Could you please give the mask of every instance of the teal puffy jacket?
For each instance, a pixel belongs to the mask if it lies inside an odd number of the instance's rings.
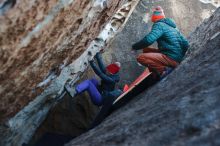
[[[145,48],[151,45],[156,41],[157,41],[158,45],[158,47],[161,53],[166,55],[172,59],[178,62],[181,62],[186,52],[189,47],[189,44],[185,37],[184,37],[176,27],[176,25],[173,20],[169,18],[164,18],[166,19],[162,19],[153,24],[151,32],[147,35],[140,41],[136,43],[131,47],[136,50]]]

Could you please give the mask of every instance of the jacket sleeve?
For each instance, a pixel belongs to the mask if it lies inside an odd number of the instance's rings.
[[[95,56],[96,59],[99,67],[102,72],[105,73],[106,73],[106,68],[103,62],[101,54],[98,52]]]
[[[159,38],[163,35],[163,29],[160,23],[154,23],[154,26],[153,24],[152,29],[150,33],[145,36],[142,40],[136,43],[132,46],[132,49],[137,50],[142,49],[151,45]]]
[[[90,61],[90,64],[94,72],[103,80],[110,83],[114,83],[115,82],[112,78],[108,76],[104,73],[95,65],[94,61]]]
[[[181,34],[180,37],[181,35],[181,41],[182,41],[181,45],[183,45],[181,47],[183,51],[184,55],[185,54],[189,47],[189,43],[185,37]]]

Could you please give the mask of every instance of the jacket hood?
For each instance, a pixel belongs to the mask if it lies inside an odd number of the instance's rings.
[[[173,19],[167,18],[165,18],[160,20],[157,22],[161,22],[165,23],[170,26],[174,28],[176,28],[176,25]]]

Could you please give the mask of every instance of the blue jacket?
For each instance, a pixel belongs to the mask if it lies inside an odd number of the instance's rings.
[[[90,61],[90,64],[94,71],[101,79],[101,83],[100,90],[103,91],[113,91],[115,88],[116,83],[119,82],[120,78],[119,73],[111,75],[106,74],[106,68],[102,60],[102,58],[100,54],[101,53],[97,53],[95,57],[97,61],[99,67],[99,69],[96,65],[94,61]]]
[[[181,62],[186,52],[189,47],[189,44],[185,37],[184,37],[176,27],[176,26],[175,22],[171,19],[167,18],[165,18],[158,21],[153,24],[151,32],[145,36],[142,40],[136,43],[131,47],[136,50],[145,48],[151,45],[156,41],[157,41],[160,52],[166,55],[172,59],[178,62]]]

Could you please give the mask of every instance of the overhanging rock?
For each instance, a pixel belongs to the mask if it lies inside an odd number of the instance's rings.
[[[1,141],[2,145],[21,145],[24,143],[28,143],[36,130],[46,117],[50,109],[61,99],[62,99],[65,94],[63,87],[65,83],[68,79],[71,79],[71,82],[74,83],[78,80],[81,74],[85,71],[88,66],[88,61],[92,59],[96,53],[100,51],[111,39],[117,32],[121,30],[138,2],[138,0],[130,0],[119,9],[106,25],[100,33],[95,40],[92,41],[88,48],[84,51],[82,55],[72,63],[65,67],[61,67],[62,70],[59,76],[54,75],[53,73],[49,74],[45,81],[41,82],[38,86],[44,86],[51,82],[48,88],[46,88],[44,92],[31,102],[22,110],[9,120],[7,126],[1,128]],[[93,8],[90,13],[91,17],[93,17],[93,13],[96,13],[98,7],[100,4],[100,9],[105,9],[104,3],[95,3]],[[28,35],[28,39],[25,39],[27,43],[21,44],[23,45],[28,44],[30,39]],[[86,26],[89,22],[89,19],[85,24]]]

